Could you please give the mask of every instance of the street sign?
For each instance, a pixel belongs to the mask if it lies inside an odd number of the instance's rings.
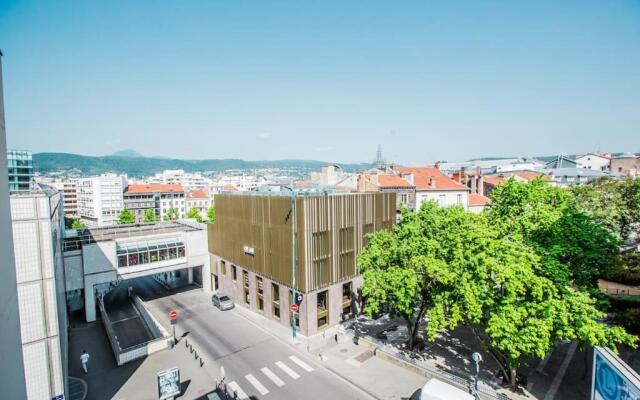
[[[57,395],[53,397],[52,396],[52,400],[65,400],[65,398],[64,394],[61,394]]]
[[[296,313],[299,311],[299,306],[296,304],[292,304],[290,307],[291,312]]]
[[[303,299],[303,294],[299,292],[297,292],[295,298],[295,302],[298,306],[299,305],[302,303]]]
[[[177,311],[173,310],[169,313],[170,320],[171,319],[173,320],[177,319]]]
[[[157,373],[159,399],[162,400],[167,399],[171,399],[181,393],[180,374],[179,369],[177,367]]]

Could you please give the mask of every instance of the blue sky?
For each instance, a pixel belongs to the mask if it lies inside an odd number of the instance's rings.
[[[640,151],[640,1],[385,1],[115,1],[105,2],[19,1],[0,1],[0,47],[5,55],[3,60],[8,147],[102,155],[130,147],[144,154],[182,158],[307,159],[346,162],[371,161],[379,142],[388,160],[410,164],[488,156],[537,155],[593,151]]]

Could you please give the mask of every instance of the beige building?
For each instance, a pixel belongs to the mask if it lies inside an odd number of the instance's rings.
[[[640,176],[640,158],[634,154],[630,153],[625,153],[625,154],[614,157],[611,160],[611,172],[623,174],[629,176]]]
[[[211,288],[231,296],[237,305],[246,307],[271,319],[278,320],[284,326],[291,326],[290,306],[292,302],[292,253],[295,248],[295,288],[304,295],[296,322],[302,335],[311,335],[338,323],[358,309],[358,290],[361,285],[361,279],[356,263],[357,256],[366,244],[365,234],[392,227],[396,217],[396,193],[358,193],[354,194],[300,195],[294,197],[282,194],[275,195],[225,194],[215,196],[216,221],[208,226],[209,251],[211,256]],[[295,224],[295,245],[293,241],[292,228]]]

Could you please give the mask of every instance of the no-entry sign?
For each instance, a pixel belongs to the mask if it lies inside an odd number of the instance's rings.
[[[296,304],[292,304],[290,307],[291,312],[297,313],[299,310],[299,306]]]
[[[170,319],[175,320],[173,319],[177,319],[177,311],[173,310],[169,313],[169,315]]]

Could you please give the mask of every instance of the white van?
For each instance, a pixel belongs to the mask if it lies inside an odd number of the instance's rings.
[[[409,400],[475,400],[475,397],[463,390],[434,378],[432,378],[420,389],[415,392]]]

